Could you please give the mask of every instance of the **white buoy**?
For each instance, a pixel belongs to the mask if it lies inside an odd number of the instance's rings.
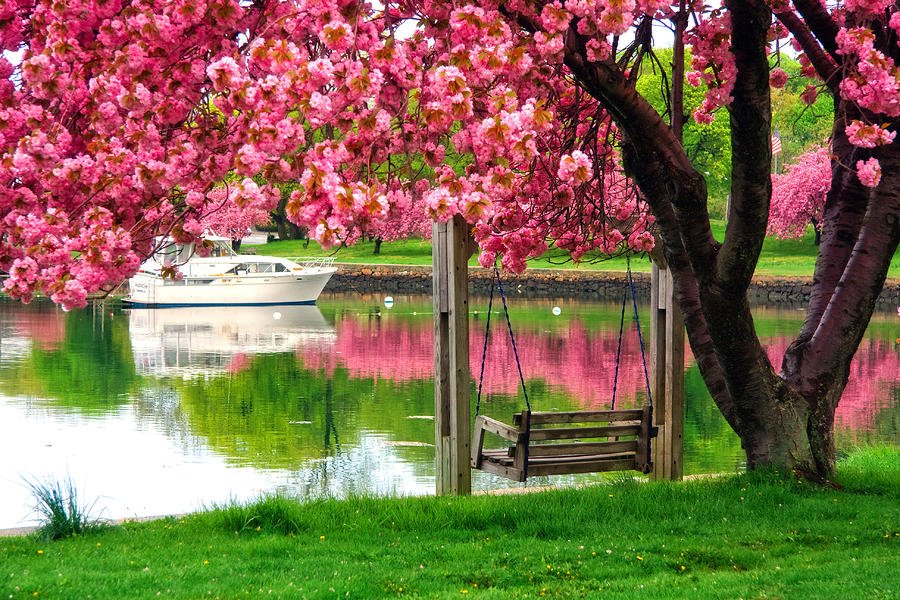
[[[554,306],[552,309],[552,313],[554,316],[558,316],[561,314],[561,310],[559,306]]]
[[[384,304],[386,308],[390,308],[394,305],[394,300],[392,296],[386,296],[384,300]]]
[[[272,316],[274,320],[280,320],[282,316],[282,315],[279,311],[275,311]]]

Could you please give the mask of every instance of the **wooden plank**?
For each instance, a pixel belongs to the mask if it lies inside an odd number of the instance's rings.
[[[433,293],[435,312],[449,312],[449,281],[447,247],[447,233],[448,227],[447,223],[433,222],[432,245]]]
[[[485,430],[483,426],[483,416],[478,416],[475,421],[472,445],[470,466],[476,469],[480,468],[482,461],[482,455]]]
[[[683,475],[684,363],[684,327],[681,313],[674,301],[674,284],[670,270],[654,265],[651,283],[651,306],[658,307],[652,312],[651,335],[651,378],[654,401],[653,422],[659,429],[659,434],[652,448],[653,452],[654,478],[676,480],[681,479]]]
[[[633,462],[634,456],[634,452],[619,452],[621,453],[603,454],[580,454],[564,456],[554,456],[530,457],[529,461],[529,465],[539,465],[554,464],[573,463],[596,462],[623,460],[627,459]]]
[[[683,479],[683,445],[684,423],[684,324],[680,308],[675,304],[671,271],[667,271],[670,288],[666,298],[667,324],[666,332],[667,342],[665,359],[666,363],[666,395],[668,399],[665,425],[669,433],[667,438],[668,470],[668,480],[679,480]]]
[[[529,430],[530,422],[530,411],[523,411],[520,415],[520,429],[522,433],[519,437],[516,443],[513,459],[514,468],[522,473],[523,480],[528,478],[528,464],[530,436]]]
[[[583,462],[561,463],[537,464],[529,464],[528,476],[535,476],[569,474],[631,470],[634,463],[633,457],[624,458],[624,459],[589,461]]]
[[[522,434],[519,430],[485,415],[480,415],[476,418],[474,428],[476,432],[481,431],[486,431],[499,436],[511,442],[515,443],[519,442]]]
[[[644,414],[641,420],[641,430],[637,440],[637,444],[634,469],[642,472],[649,473],[652,462],[652,458],[649,454],[651,427],[651,407],[645,406],[643,410]]]
[[[434,316],[435,414],[435,482],[437,495],[451,494],[450,433],[450,362],[449,317],[446,300],[447,296],[444,292],[447,287],[446,269],[441,240],[445,239],[445,225],[434,222],[433,229],[433,298]]]
[[[526,478],[523,470],[496,463],[490,460],[484,460],[481,466],[481,470],[487,472],[506,477],[515,481],[524,482]]]
[[[610,454],[626,452],[637,453],[639,443],[637,439],[628,441],[602,442],[544,444],[532,444],[529,449],[529,455],[532,459],[537,457],[548,456],[575,455],[589,455]]]
[[[528,465],[537,465],[594,462],[621,460],[631,460],[633,465],[635,454],[632,450],[612,453],[575,454],[554,456],[553,455],[541,456],[529,454]],[[500,465],[513,466],[515,459],[515,452],[509,452],[513,449],[491,449],[483,452],[482,456],[483,462],[489,461]],[[534,450],[535,446],[529,449]]]
[[[553,429],[535,429],[530,431],[530,439],[533,441],[538,441],[560,439],[576,439],[589,438],[612,437],[635,435],[640,434],[640,424],[614,426],[598,427],[561,428]]]
[[[457,214],[448,225],[447,238],[448,274],[450,278],[448,288],[449,328],[448,337],[451,345],[449,354],[450,384],[450,398],[451,474],[452,480],[451,493],[458,495],[467,495],[471,493],[470,444],[470,393],[468,315],[468,285],[469,227],[463,218]]]
[[[468,494],[471,490],[471,463],[470,432],[468,348],[468,227],[461,217],[450,223],[433,223],[433,296],[435,333],[434,337],[435,377],[436,493],[441,494]]]
[[[546,424],[558,424],[584,422],[603,422],[634,421],[642,418],[643,413],[642,409],[629,409],[625,410],[583,411],[561,412],[531,412],[530,422],[532,426]],[[518,425],[520,412],[513,416],[514,423]]]

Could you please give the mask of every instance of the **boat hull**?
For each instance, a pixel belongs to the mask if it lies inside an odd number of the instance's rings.
[[[134,307],[223,306],[258,306],[288,304],[293,305],[314,304],[333,273],[335,269],[322,269],[312,273],[258,274],[224,277],[198,277],[175,280],[148,273],[139,273],[129,280],[129,295],[123,300]]]

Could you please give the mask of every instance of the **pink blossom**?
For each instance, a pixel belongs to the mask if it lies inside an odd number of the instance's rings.
[[[803,92],[801,94],[801,98],[804,103],[808,105],[813,105],[817,99],[818,93],[818,88],[813,85],[807,85]]]
[[[870,158],[864,161],[857,161],[856,166],[858,178],[863,185],[874,188],[878,186],[881,178],[881,169],[879,161],[874,158]]]
[[[588,156],[579,150],[575,150],[571,154],[562,156],[560,160],[560,165],[558,171],[559,178],[564,182],[580,184],[590,180],[593,175],[592,167]]]
[[[779,68],[774,68],[770,73],[770,83],[773,88],[783,88],[787,82],[788,78],[787,73],[783,69]]]
[[[887,131],[886,125],[882,126],[867,124],[857,120],[853,120],[846,128],[845,131],[851,144],[864,148],[873,148],[880,145],[891,144],[897,133]]]

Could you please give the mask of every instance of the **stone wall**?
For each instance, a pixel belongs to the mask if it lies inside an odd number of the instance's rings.
[[[570,270],[530,269],[520,276],[505,274],[503,278],[504,289],[509,293],[522,293],[532,297],[603,299],[620,299],[627,283],[625,273]],[[337,264],[338,270],[326,286],[325,291],[396,294],[430,294],[432,286],[431,266],[371,265]],[[750,302],[802,307],[808,302],[811,289],[811,278],[789,280],[779,278],[757,277],[754,281],[749,292]],[[895,310],[900,304],[900,281],[889,279],[879,298],[878,310]],[[491,272],[478,268],[470,268],[470,292],[477,296],[489,294]],[[650,276],[644,273],[634,273],[634,281],[639,297],[649,296]]]

